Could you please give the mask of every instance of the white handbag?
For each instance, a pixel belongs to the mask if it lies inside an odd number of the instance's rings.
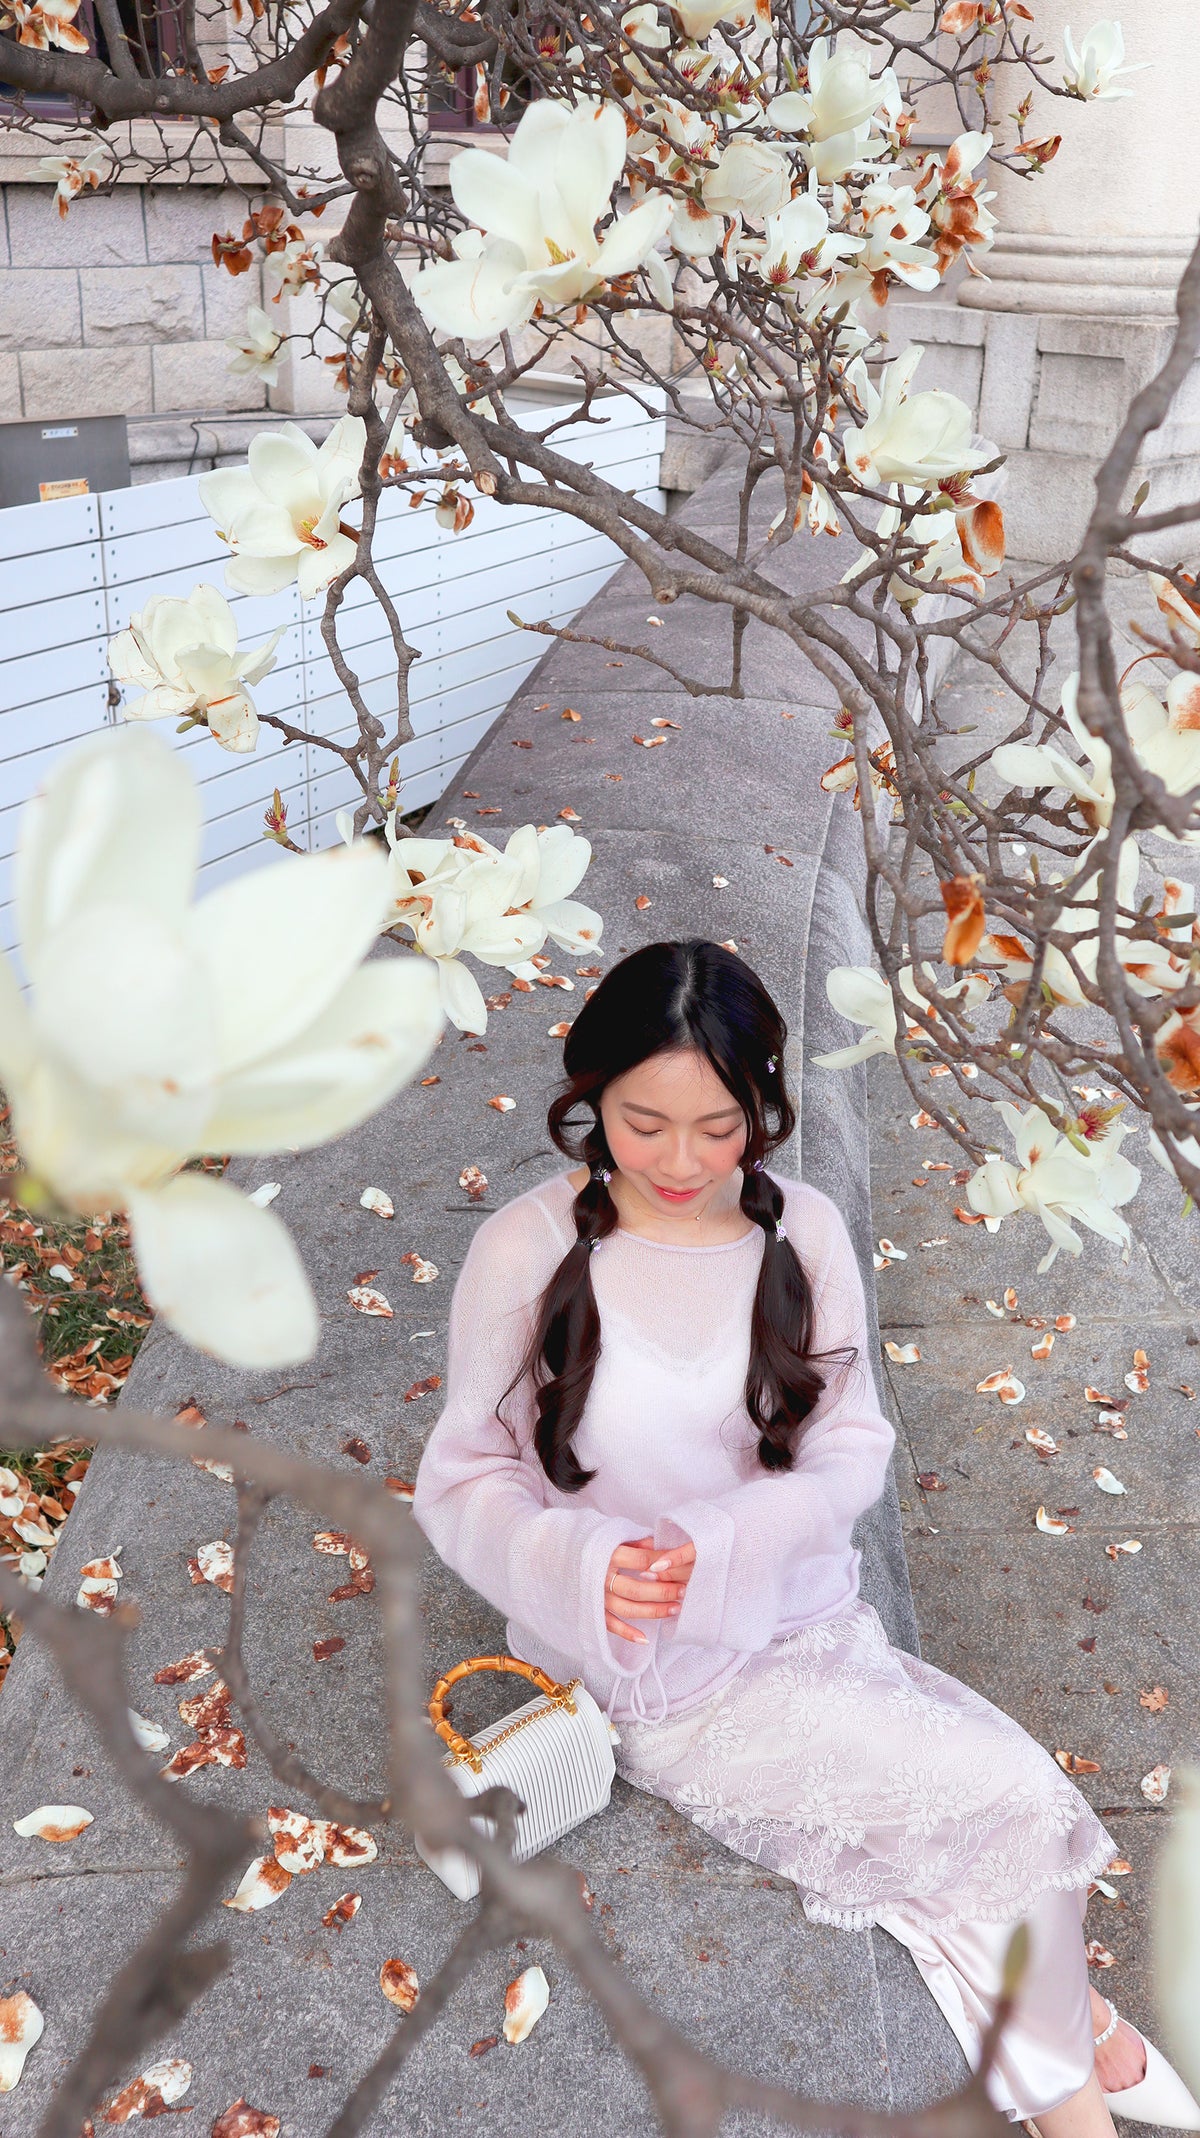
[[[579,1679],[560,1685],[536,1667],[506,1655],[465,1659],[438,1681],[428,1706],[434,1729],[450,1748],[443,1762],[457,1787],[468,1799],[495,1785],[512,1790],[526,1807],[516,1821],[514,1859],[528,1860],[608,1804],[615,1769],[614,1748],[620,1737]],[[451,1687],[467,1676],[484,1670],[522,1675],[539,1689],[539,1696],[470,1739],[462,1738],[447,1718],[446,1696]],[[479,1893],[480,1881],[477,1863],[462,1849],[429,1850],[414,1836],[417,1852],[455,1896],[466,1901]],[[495,1836],[495,1822],[481,1817],[472,1822],[484,1835]]]

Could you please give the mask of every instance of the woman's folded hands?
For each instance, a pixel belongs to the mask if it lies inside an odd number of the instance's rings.
[[[645,1643],[648,1636],[627,1620],[656,1619],[678,1617],[696,1556],[694,1545],[690,1540],[668,1550],[656,1547],[651,1535],[615,1547],[605,1575],[605,1623],[609,1633],[631,1641]]]

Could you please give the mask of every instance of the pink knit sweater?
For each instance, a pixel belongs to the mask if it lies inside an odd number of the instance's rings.
[[[580,1493],[564,1494],[550,1483],[531,1444],[535,1409],[527,1379],[503,1404],[512,1432],[494,1413],[532,1331],[534,1305],[574,1238],[571,1180],[563,1171],[520,1195],[479,1224],[456,1281],[450,1309],[446,1401],[419,1465],[412,1509],[439,1556],[506,1616],[510,1651],[561,1679],[578,1675],[611,1717],[660,1718],[692,1707],[731,1678],[748,1655],[799,1627],[827,1617],[857,1595],[860,1552],[850,1546],[851,1525],[882,1493],[896,1434],[877,1404],[861,1280],[846,1227],[833,1202],[808,1185],[780,1177],[788,1236],[803,1259],[816,1299],[815,1350],[857,1346],[856,1362],[827,1370],[827,1388],[804,1426],[795,1468],[768,1473],[756,1458],[758,1437],[744,1406],[752,1303],[765,1241],[759,1226],[730,1242],[694,1247],[648,1240],[619,1227],[592,1256],[591,1270],[602,1326],[602,1349],[574,1446],[581,1465],[598,1473]],[[603,1584],[614,1547],[651,1532],[659,1548],[693,1540],[697,1558],[677,1620],[640,1620],[647,1646],[609,1634],[604,1621]]]

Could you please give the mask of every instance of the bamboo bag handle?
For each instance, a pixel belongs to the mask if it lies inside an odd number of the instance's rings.
[[[455,1730],[446,1715],[446,1696],[452,1686],[472,1674],[483,1672],[509,1673],[524,1677],[546,1696],[552,1705],[574,1713],[576,1709],[573,1693],[581,1681],[574,1678],[564,1685],[555,1681],[539,1668],[505,1654],[470,1658],[458,1663],[437,1682],[428,1704],[429,1717],[436,1733],[447,1744],[455,1762],[465,1762],[476,1774],[482,1770],[483,1752],[502,1741],[536,1716],[526,1716],[511,1724],[481,1749]]]

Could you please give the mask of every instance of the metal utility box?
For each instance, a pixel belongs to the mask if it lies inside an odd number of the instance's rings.
[[[127,421],[123,414],[48,421],[25,421],[0,424],[0,508],[130,486]]]

